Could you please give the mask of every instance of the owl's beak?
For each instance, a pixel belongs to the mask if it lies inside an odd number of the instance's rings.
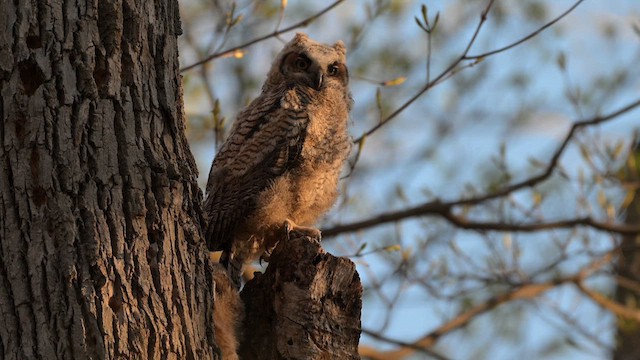
[[[323,85],[323,75],[322,71],[317,71],[319,72],[316,72],[314,77],[313,80],[313,87],[317,90],[321,90],[321,89]]]

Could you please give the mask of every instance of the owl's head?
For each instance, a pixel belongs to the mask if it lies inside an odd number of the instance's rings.
[[[271,73],[278,73],[280,80],[309,87],[319,91],[327,87],[346,88],[348,84],[348,71],[346,65],[346,49],[343,42],[339,41],[332,45],[324,44],[311,40],[305,33],[297,33],[295,37],[283,47],[274,64]]]

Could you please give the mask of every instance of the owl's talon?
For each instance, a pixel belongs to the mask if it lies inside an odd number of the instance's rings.
[[[262,267],[262,261],[264,261],[268,263],[270,260],[270,259],[273,249],[268,249],[260,256],[259,261],[259,263]]]
[[[308,237],[313,240],[320,242],[321,240],[321,234],[320,230],[316,228],[310,227],[299,226],[292,222],[291,220],[287,219],[284,224],[284,229],[288,240],[293,239],[304,237]]]
[[[291,232],[294,229],[295,225],[291,220],[287,219],[284,223],[284,230],[287,237],[289,240],[289,236]]]

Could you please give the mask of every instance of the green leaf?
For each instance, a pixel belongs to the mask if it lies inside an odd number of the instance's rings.
[[[432,24],[431,29],[432,33],[436,28],[438,24],[439,20],[439,16],[440,16],[439,12],[437,12],[435,17],[433,25]]]
[[[391,80],[385,81],[381,84],[384,86],[396,86],[400,85],[406,81],[406,77],[402,76]]]
[[[424,4],[421,5],[421,10],[422,14],[425,24],[429,25],[428,24],[428,9],[426,5]]]
[[[417,24],[423,31],[428,32],[430,31],[421,23],[421,21],[416,17],[414,17],[415,20]]]
[[[395,244],[393,245],[387,246],[383,248],[384,251],[389,252],[393,252],[401,250],[401,245],[397,244]]]

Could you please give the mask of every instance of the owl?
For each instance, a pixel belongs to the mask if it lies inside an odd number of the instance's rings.
[[[235,287],[239,288],[242,265],[260,258],[266,260],[279,239],[286,238],[293,232],[301,232],[319,240],[320,231],[311,227],[334,204],[338,195],[338,183],[343,165],[350,151],[351,140],[348,131],[348,122],[352,99],[348,88],[349,78],[346,63],[346,48],[341,40],[330,46],[310,39],[306,34],[298,33],[278,54],[270,69],[260,95],[240,112],[232,127],[230,135],[221,147],[212,164],[206,189],[205,214],[207,221],[205,236],[210,251],[222,251],[221,262],[227,269]]]

